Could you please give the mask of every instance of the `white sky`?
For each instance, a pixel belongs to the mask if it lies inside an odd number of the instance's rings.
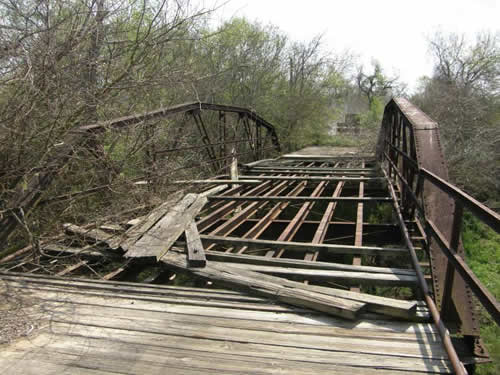
[[[432,64],[427,52],[426,36],[439,29],[445,32],[461,32],[472,35],[480,31],[500,31],[500,0],[337,0],[231,0],[215,15],[221,20],[226,20],[234,16],[244,16],[252,21],[257,20],[265,24],[271,23],[277,26],[295,40],[308,40],[319,34],[324,34],[324,49],[340,52],[346,49],[360,55],[364,64],[369,64],[373,57],[379,60],[387,73],[395,73],[413,89],[419,77],[431,74]]]

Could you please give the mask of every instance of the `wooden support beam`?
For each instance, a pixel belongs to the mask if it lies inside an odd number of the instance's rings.
[[[190,267],[204,267],[206,264],[206,260],[205,253],[198,231],[196,224],[193,220],[186,229],[185,234],[186,238],[187,250],[188,263]]]

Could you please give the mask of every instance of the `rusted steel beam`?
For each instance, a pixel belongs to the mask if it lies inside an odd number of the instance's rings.
[[[214,195],[207,198],[210,200],[223,200],[246,201],[279,201],[302,202],[313,202],[317,201],[332,202],[337,202],[341,201],[346,202],[352,202],[356,203],[361,202],[390,202],[392,199],[388,197],[334,197],[295,196],[293,197],[281,196],[228,196]]]
[[[277,204],[262,218],[246,233],[241,237],[246,238],[257,239],[274,221],[286,208],[291,203],[287,202]],[[293,196],[300,193],[305,187],[306,183],[302,182],[297,185],[287,196]],[[238,250],[238,254],[244,253],[248,248],[247,246],[243,246]]]
[[[305,220],[307,216],[313,207],[315,203],[307,202],[302,205],[298,211],[282,232],[278,238],[278,241],[291,241]],[[311,194],[311,197],[318,197],[326,187],[327,182],[320,182],[316,187]],[[266,257],[272,257],[276,255],[276,257],[281,257],[285,250],[286,249],[282,248],[278,250],[270,250],[266,252]],[[307,253],[305,258],[308,258]]]
[[[244,108],[206,103],[189,103],[167,108],[163,108],[158,110],[137,115],[127,116],[104,122],[76,127],[65,134],[60,146],[54,147],[47,158],[48,162],[42,167],[43,171],[29,178],[26,188],[13,201],[8,203],[9,214],[0,220],[0,244],[5,244],[18,223],[14,216],[14,211],[22,211],[24,215],[28,215],[31,210],[36,207],[43,194],[51,184],[53,179],[58,175],[58,170],[68,162],[76,150],[98,134],[110,129],[118,129],[155,119],[168,117],[180,113],[192,113],[203,110],[211,110],[244,114],[255,122],[256,126],[261,126],[266,129],[276,151],[280,152],[281,150],[276,132],[273,126],[252,111]],[[216,163],[227,158],[227,154],[217,159],[212,146],[209,146],[211,163]]]
[[[449,332],[439,314],[438,310],[432,297],[423,273],[417,256],[404,221],[401,211],[398,204],[396,194],[390,180],[389,176],[386,174],[389,191],[393,199],[393,208],[400,226],[401,231],[409,251],[414,268],[416,272],[417,278],[424,296],[425,300],[435,324],[437,327],[442,340],[443,345],[452,365],[454,372],[460,375],[467,375],[467,371],[461,362],[454,348]]]
[[[459,201],[463,206],[471,211],[486,224],[498,233],[500,233],[500,215],[487,207],[455,186],[426,169],[421,167],[420,172],[428,182],[429,181],[450,196]]]
[[[452,302],[451,298],[454,279],[455,274],[453,266],[448,262],[446,270],[446,274],[444,282],[444,287],[441,308],[441,315],[446,319],[450,311],[451,306]],[[450,248],[454,249],[458,248],[460,239],[460,235],[462,223],[463,211],[463,205],[458,201],[455,205],[455,211],[453,220],[452,233],[450,241]]]
[[[358,203],[357,207],[356,220],[355,236],[354,245],[357,246],[362,246],[363,228],[363,207],[364,207],[363,203]],[[355,254],[352,264],[355,266],[361,266],[361,256]],[[360,198],[364,197],[364,182],[359,182],[359,196]],[[361,291],[359,286],[354,286],[350,288],[350,290],[358,293]]]
[[[309,174],[309,172],[336,173],[342,174],[357,173],[363,174],[364,173],[372,173],[377,172],[377,168],[345,168],[313,167],[301,167],[291,166],[287,167],[283,166],[260,166],[259,165],[255,166],[249,167],[250,170],[269,171],[286,171],[286,170],[302,172]]]
[[[419,170],[425,169],[444,180],[448,180],[448,172],[441,145],[438,124],[405,99],[395,99],[390,101],[386,107],[378,144],[377,155],[380,160],[385,150],[396,167],[388,163],[389,178],[397,179],[395,169],[399,169],[402,175],[406,179],[402,166],[398,160],[405,159],[407,172],[414,168],[414,174]],[[424,219],[430,219],[443,234],[446,238],[450,238],[453,219],[454,198],[419,173],[416,177],[416,186],[412,189],[416,197],[423,202]],[[479,318],[476,312],[472,293],[466,282],[460,277],[455,277],[453,287],[451,291],[456,311],[453,317],[449,317],[463,335],[477,337],[479,333]],[[430,242],[428,253],[431,265],[434,294],[437,305],[441,306],[446,274],[448,259],[436,242]],[[405,123],[405,127],[409,128],[413,137],[408,154],[403,152],[398,136],[398,128],[401,121]],[[457,250],[458,255],[463,256],[464,250],[460,241]],[[413,210],[409,210],[406,214],[410,217]],[[404,198],[413,198],[411,194]]]
[[[210,243],[226,244],[232,246],[248,246],[257,249],[264,249],[269,248],[278,250],[283,249],[304,252],[318,250],[322,252],[337,254],[360,254],[386,256],[399,256],[408,254],[408,249],[404,248],[381,247],[371,246],[362,246],[358,247],[350,245],[318,244],[314,244],[301,242],[264,240],[258,239],[255,240],[236,237],[216,236],[208,235],[199,235],[203,242]]]
[[[243,204],[232,200],[231,202],[223,205],[203,218],[197,222],[198,231],[202,232],[213,224],[218,221],[218,219],[226,214],[232,210],[235,209]],[[270,187],[271,183],[267,181],[253,188],[247,192],[244,192],[243,195],[248,194],[257,194]],[[232,188],[235,189],[241,190],[241,186],[240,188]]]
[[[427,220],[427,224],[428,231],[436,241],[449,261],[452,263],[454,268],[460,275],[470,288],[481,303],[490,314],[497,324],[500,325],[500,306],[493,295],[488,290],[475,275],[461,256],[456,253],[450,246],[444,236],[437,227],[431,220]]]
[[[266,176],[261,179],[270,180],[278,180],[276,181],[285,180],[290,180],[297,181],[295,180],[312,181],[346,181],[357,182],[362,181],[366,182],[371,181],[381,181],[385,179],[382,177],[326,177],[306,176],[302,177],[286,176]],[[243,175],[239,177],[242,179],[253,179],[256,177],[252,175]]]
[[[255,214],[258,210],[266,205],[271,202],[264,199],[260,202],[254,202],[250,204],[225,222],[210,232],[210,235],[228,235],[237,228],[244,222],[246,218],[250,217]],[[269,194],[279,194],[288,187],[288,183],[285,181],[275,186],[260,198],[264,198]],[[207,248],[209,251],[211,247]]]

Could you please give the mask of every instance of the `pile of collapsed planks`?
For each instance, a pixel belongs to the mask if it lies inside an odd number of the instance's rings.
[[[409,320],[422,320],[418,302],[394,299],[291,280],[285,277],[313,280],[341,281],[345,285],[357,285],[361,284],[380,285],[413,286],[417,284],[414,270],[350,265],[333,263],[229,253],[204,249],[204,245],[219,243],[239,244],[251,247],[266,247],[285,248],[300,251],[310,251],[312,245],[316,250],[335,251],[341,248],[349,254],[349,246],[245,239],[232,237],[199,235],[195,220],[208,200],[209,194],[216,194],[225,189],[227,185],[222,185],[200,194],[191,193],[184,196],[182,192],[173,193],[168,200],[151,211],[149,215],[129,221],[129,229],[114,225],[101,226],[100,228],[86,229],[70,224],[65,225],[66,232],[84,239],[88,242],[103,244],[114,250],[121,249],[125,258],[130,259],[143,258],[154,259],[176,270],[180,270],[231,288],[263,296],[298,307],[310,309],[353,320],[367,314],[378,314],[394,318]],[[53,244],[45,245],[45,249],[79,253],[78,249],[69,250]],[[382,249],[366,247],[366,253],[378,251]],[[388,249],[383,251],[403,252],[405,249]],[[186,241],[179,241],[183,234]],[[103,278],[109,279],[112,275]]]

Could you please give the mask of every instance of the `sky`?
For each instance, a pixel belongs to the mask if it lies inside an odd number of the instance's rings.
[[[488,31],[496,32],[500,30],[500,0],[350,0],[229,0],[214,16],[219,21],[243,16],[252,21],[276,25],[293,39],[307,41],[319,34],[323,34],[324,47],[327,51],[338,52],[348,50],[359,55],[362,62],[368,66],[373,58],[378,60],[389,75],[394,74],[409,85],[410,90],[415,89],[419,77],[432,74],[432,60],[428,53],[426,38],[436,31],[464,33],[473,37],[477,32]]]

